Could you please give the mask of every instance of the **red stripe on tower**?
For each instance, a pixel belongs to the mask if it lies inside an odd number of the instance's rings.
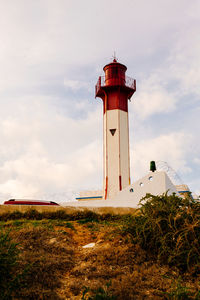
[[[119,186],[120,192],[122,190],[122,186],[121,175],[119,177]]]

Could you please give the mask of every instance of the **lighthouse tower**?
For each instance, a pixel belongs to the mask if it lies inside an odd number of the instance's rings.
[[[96,86],[96,97],[100,97],[103,101],[104,114],[103,118],[104,134],[104,175],[103,198],[105,199],[112,198],[121,190],[130,185],[130,168],[129,145],[129,135],[128,112],[128,101],[136,90],[136,80],[126,76],[125,73],[127,69],[126,65],[121,64],[114,58],[113,62],[106,65],[103,69],[105,73],[105,76],[100,76]]]

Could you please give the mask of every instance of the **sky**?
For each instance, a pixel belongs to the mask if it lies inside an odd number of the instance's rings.
[[[137,80],[137,90],[129,104],[131,178],[132,182],[145,175],[149,169],[149,160],[166,161],[179,175],[183,183],[187,184],[194,193],[200,194],[200,37],[200,0],[170,0],[103,0],[99,1],[93,0],[0,0],[0,141],[0,203],[10,198],[43,199],[61,202],[73,199],[80,190],[102,189],[103,179],[103,120],[102,99],[95,98],[94,90],[98,77],[103,74],[103,66],[112,61],[114,50],[119,61],[127,66],[127,75]]]

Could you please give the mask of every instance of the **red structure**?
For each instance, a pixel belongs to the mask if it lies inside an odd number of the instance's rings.
[[[112,63],[106,65],[103,69],[105,73],[105,76],[100,76],[96,85],[95,93],[95,97],[101,97],[104,103],[104,114],[108,110],[117,109],[121,109],[128,112],[128,101],[136,90],[136,80],[129,77],[125,75],[127,68],[125,65],[118,63],[115,58]]]
[[[4,202],[4,205],[43,205],[58,206],[60,205],[55,202],[51,201],[35,200],[21,200],[11,199],[9,200]]]
[[[125,65],[118,63],[115,58],[111,63],[107,64],[103,69],[105,73],[105,76],[100,76],[97,83],[95,91],[95,97],[99,97],[103,100],[104,112],[104,199],[112,198],[121,190],[130,184],[130,170],[129,147],[128,105],[128,102],[136,90],[136,80],[125,75],[127,68]]]

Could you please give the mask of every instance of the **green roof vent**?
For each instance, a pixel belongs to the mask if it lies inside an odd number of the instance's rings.
[[[151,161],[150,164],[150,171],[152,171],[152,172],[156,171],[156,165],[155,161]]]

